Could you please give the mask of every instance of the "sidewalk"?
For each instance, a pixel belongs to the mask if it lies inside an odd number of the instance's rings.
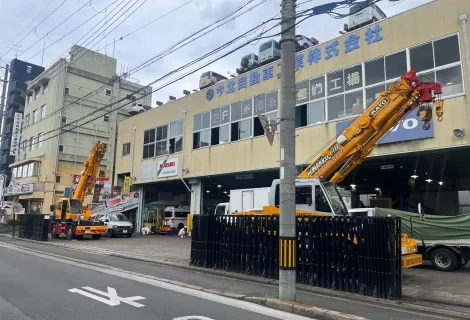
[[[189,266],[191,238],[181,238],[174,235],[150,235],[144,236],[136,235],[131,238],[102,238],[98,241],[85,239],[71,242],[61,238],[47,243],[51,245],[98,254],[150,262],[209,273],[217,274],[246,280],[247,275],[217,270]],[[441,308],[453,309],[470,313],[470,298],[468,294],[470,285],[470,270],[468,266],[457,271],[449,273],[435,271],[428,265],[423,265],[422,267],[404,270],[403,299],[396,303],[409,303],[434,306],[439,304]],[[299,284],[298,288],[321,294],[343,296],[347,298],[353,296],[358,299],[370,299],[367,297]],[[272,283],[277,282],[269,279],[257,277],[250,277],[251,280],[266,283]]]

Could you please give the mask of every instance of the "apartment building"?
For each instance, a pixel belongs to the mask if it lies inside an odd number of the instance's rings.
[[[101,185],[101,195],[110,194],[115,160],[115,148],[117,136],[117,123],[130,116],[127,109],[136,103],[151,105],[151,88],[126,80],[116,74],[117,60],[113,58],[79,46],[73,46],[68,59],[60,59],[30,82],[26,90],[26,99],[19,151],[15,162],[9,166],[12,168],[12,182],[4,195],[21,203],[28,213],[39,212],[47,214],[60,196],[71,194],[92,148],[97,139],[106,144],[106,152],[100,167],[98,180]],[[93,196],[88,196],[84,203],[90,203]]]

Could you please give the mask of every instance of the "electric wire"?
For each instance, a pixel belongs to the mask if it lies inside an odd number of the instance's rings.
[[[233,18],[197,37],[192,39],[188,42],[183,44],[178,47],[174,47],[179,43],[175,43],[175,45],[169,47],[170,50],[173,46],[173,50],[168,51],[168,49],[164,50],[159,54],[146,61],[130,71],[126,76],[131,74],[142,69],[159,60],[171,53],[178,50],[192,42],[233,20],[234,20],[240,16],[267,1],[268,0],[264,0],[259,3],[245,10],[238,15],[234,16]],[[124,75],[121,75],[110,82],[81,97],[75,101],[52,113],[48,115],[44,118],[34,123],[36,124],[49,118],[62,111],[66,110],[71,107],[78,104],[81,101],[86,101],[88,97],[95,95],[100,92],[107,87],[118,81],[124,77]],[[248,4],[255,0],[250,0],[239,8],[227,14],[205,27],[185,38],[187,39],[201,31],[206,29],[214,24],[222,21],[228,17],[232,16],[241,9]],[[124,98],[119,101],[125,100]]]

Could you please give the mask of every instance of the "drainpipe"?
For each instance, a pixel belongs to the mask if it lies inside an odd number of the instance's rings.
[[[470,82],[470,50],[468,37],[467,28],[467,23],[468,15],[467,13],[463,13],[459,15],[459,18],[462,24],[463,33],[466,56],[467,68],[467,75]]]
[[[186,187],[190,193],[194,192],[194,191],[190,189],[190,188],[185,181],[184,182],[183,176],[185,172],[184,159],[184,154],[185,146],[184,142],[185,130],[186,118],[187,110],[182,111],[184,115],[183,120],[183,140],[182,157],[181,176],[181,178],[180,178],[182,182]]]
[[[132,148],[131,165],[130,173],[131,177],[131,182],[133,179],[133,174],[134,160],[135,142],[136,128],[134,125],[133,129],[132,144]]]

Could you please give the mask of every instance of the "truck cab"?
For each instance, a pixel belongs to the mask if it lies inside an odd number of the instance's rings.
[[[295,184],[296,211],[299,213],[334,216],[344,216],[348,215],[348,211],[335,184],[331,182],[322,182],[316,179],[296,179]],[[275,179],[272,184],[269,203],[275,207],[274,211],[278,211],[282,198],[280,194],[280,179]]]

